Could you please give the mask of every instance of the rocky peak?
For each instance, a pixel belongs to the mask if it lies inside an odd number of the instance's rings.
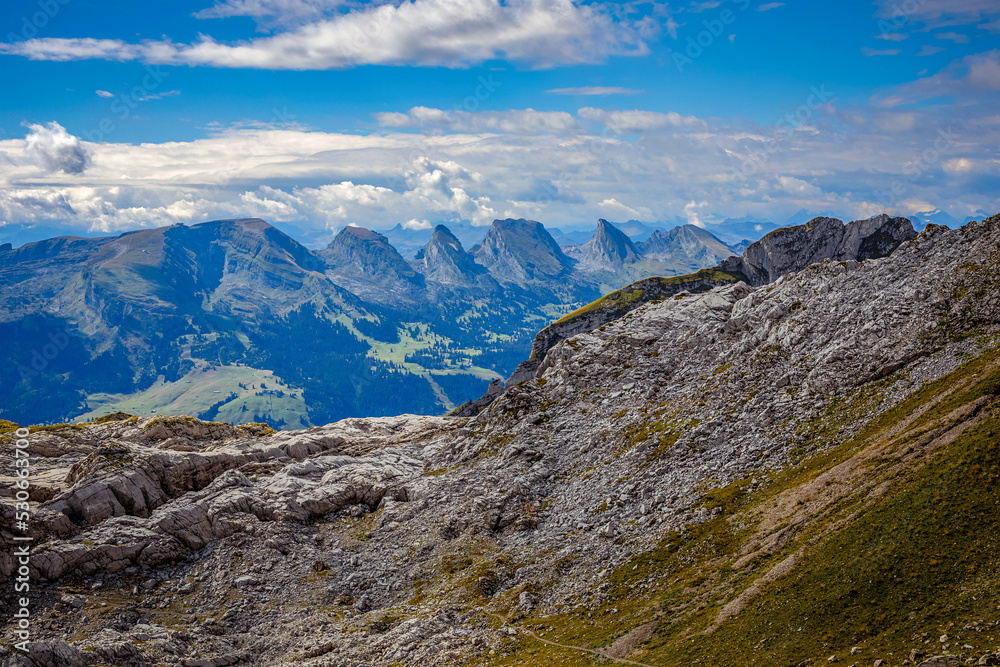
[[[486,269],[476,263],[472,255],[465,251],[459,239],[444,225],[438,225],[434,230],[430,240],[417,254],[414,265],[427,279],[446,284],[466,285],[475,282],[476,278],[486,273]]]
[[[620,269],[625,265],[640,261],[639,253],[629,237],[606,220],[600,219],[593,237],[586,243],[565,248],[565,252],[568,256],[578,260],[577,269],[583,271],[591,272],[604,271],[615,271]]]
[[[804,225],[776,230],[750,246],[741,257],[730,257],[711,269],[703,269],[688,275],[641,280],[566,315],[536,334],[530,357],[518,366],[507,381],[508,386],[534,377],[549,350],[562,340],[597,328],[620,318],[645,303],[688,292],[698,292],[742,281],[756,287],[771,283],[786,274],[796,272],[823,260],[856,261],[888,256],[904,241],[916,236],[909,219],[882,215],[845,225],[835,218],[817,218]]]
[[[535,281],[542,281],[563,277],[573,269],[573,262],[562,250],[540,222],[523,219],[495,220],[482,242],[470,250],[477,262],[486,267],[495,278],[503,283],[523,284]]]
[[[383,296],[386,290],[399,294],[413,294],[424,287],[424,278],[413,269],[388,241],[386,237],[374,231],[354,226],[347,226],[319,254],[326,262],[329,275],[338,283],[363,297]]]
[[[257,218],[210,221],[190,226],[176,225],[161,229],[167,247],[178,246],[186,253],[193,253],[196,267],[200,272],[210,263],[218,264],[218,270],[230,274],[249,270],[271,272],[275,274],[272,281],[287,282],[286,273],[296,275],[295,282],[301,283],[301,276],[307,271],[323,272],[325,266],[311,251],[294,239],[265,221]]]
[[[688,265],[694,269],[713,265],[735,254],[732,249],[708,231],[694,225],[687,224],[665,231],[656,231],[645,241],[639,244],[639,250],[644,259],[650,259],[675,265]]]
[[[740,272],[747,276],[752,285],[759,286],[773,281],[784,274],[801,270],[823,259],[838,261],[875,259],[889,255],[904,241],[914,238],[916,234],[910,221],[902,217],[893,218],[883,214],[845,224],[837,218],[817,217],[805,224],[776,230],[749,246],[740,257],[723,263],[723,268]]]

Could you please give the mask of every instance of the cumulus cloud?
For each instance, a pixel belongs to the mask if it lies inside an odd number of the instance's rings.
[[[612,17],[601,4],[578,4],[568,0],[422,0],[392,4],[365,5],[270,36],[236,43],[223,43],[205,35],[192,44],[178,44],[165,40],[135,44],[113,39],[73,38],[41,38],[0,45],[0,53],[20,55],[36,60],[74,60],[78,59],[137,60],[155,64],[198,65],[215,67],[306,70],[346,68],[365,64],[464,67],[492,59],[505,59],[543,68],[559,64],[599,62],[611,55],[646,55],[648,27]],[[265,12],[265,2],[226,2],[207,11],[221,16],[238,12]],[[267,11],[276,11],[281,2],[269,2]],[[301,8],[315,3],[297,3]]]
[[[68,174],[82,174],[91,163],[91,155],[84,147],[79,138],[69,134],[59,123],[53,121],[45,125],[33,124],[28,125],[29,132],[25,140],[25,153],[35,165],[49,172],[62,172]]]
[[[684,215],[687,219],[687,223],[699,227],[703,227],[706,225],[701,218],[700,211],[708,207],[708,202],[701,201],[703,202],[689,201],[684,208]]]
[[[532,132],[492,130],[506,122],[523,131],[534,110],[461,115],[461,126],[447,111],[426,109],[398,113],[400,124],[422,121],[427,132],[398,131],[387,122],[378,133],[341,134],[288,128],[228,129],[201,140],[142,144],[82,142],[95,157],[83,173],[38,168],[23,139],[0,140],[0,222],[40,222],[86,226],[105,231],[219,218],[256,216],[306,229],[334,229],[350,223],[381,229],[404,223],[410,227],[462,220],[485,226],[497,217],[531,217],[549,225],[574,224],[598,218],[700,223],[747,215],[779,221],[804,208],[842,217],[885,209],[906,215],[919,206],[932,205],[961,218],[977,210],[1000,211],[1000,194],[982,184],[1000,176],[994,148],[1000,144],[1000,116],[984,96],[984,103],[899,109],[852,105],[815,109],[807,128],[792,132],[786,124],[765,125],[742,119],[713,119],[711,123],[648,111],[581,110],[567,122],[534,121]],[[990,67],[975,60],[943,73],[983,92],[993,81]],[[896,183],[902,184],[902,195],[891,194]]]

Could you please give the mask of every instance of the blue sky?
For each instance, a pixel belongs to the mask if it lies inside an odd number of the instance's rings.
[[[597,218],[706,223],[745,215],[782,222],[800,210],[857,219],[885,210],[914,217],[963,218],[1000,210],[1000,8],[996,0],[851,0],[836,3],[746,0],[608,3],[561,0],[420,0],[380,2],[345,0],[211,0],[143,3],[37,0],[0,6],[0,75],[8,92],[0,104],[0,225],[25,223],[107,231],[251,214],[308,229],[331,230],[353,223],[376,228],[463,221],[483,226],[496,217],[532,217],[553,226],[591,223]]]

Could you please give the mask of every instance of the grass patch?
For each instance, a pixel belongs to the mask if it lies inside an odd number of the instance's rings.
[[[878,409],[893,381],[888,379],[867,385],[829,407],[806,427],[811,438],[828,446],[769,476],[760,487],[747,478],[707,491],[697,504],[708,510],[722,509],[709,520],[667,535],[653,548],[634,557],[608,575],[600,597],[590,607],[562,614],[524,618],[521,624],[545,623],[548,640],[594,648],[605,646],[630,629],[660,617],[654,637],[629,659],[667,667],[698,665],[797,665],[808,659],[815,665],[836,654],[842,663],[871,664],[877,657],[893,665],[902,663],[913,647],[938,654],[940,645],[923,645],[923,639],[949,634],[949,650],[966,659],[994,650],[998,637],[995,626],[996,591],[1000,586],[1000,400],[994,399],[981,411],[979,424],[901,469],[897,464],[916,436],[945,425],[939,419],[977,400],[1000,393],[1000,376],[992,368],[998,352],[990,350],[919,390],[866,425],[855,437],[838,437],[837,432]],[[777,518],[776,532],[795,516],[804,521],[782,547],[757,552],[765,536],[758,529],[761,513],[781,495],[798,489],[869,446],[891,446],[856,472],[884,483],[879,496],[871,493],[876,484],[861,484],[842,495],[829,496],[825,512],[812,515],[799,504]],[[591,664],[590,658],[521,638],[502,655],[483,658],[489,664]],[[758,581],[759,589],[737,614],[714,626],[723,606]],[[762,575],[794,553],[802,553],[793,569],[764,583]],[[645,441],[656,422],[632,429],[630,438]],[[912,418],[906,429],[888,443],[885,436]],[[865,652],[851,657],[849,649],[859,644]],[[817,492],[801,495],[807,505]]]

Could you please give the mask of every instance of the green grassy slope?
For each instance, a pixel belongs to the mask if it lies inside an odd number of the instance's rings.
[[[866,426],[857,437],[843,443],[827,436],[824,426],[880,404],[879,388],[867,387],[833,406],[812,428],[822,447],[780,472],[764,477],[756,488],[746,480],[704,493],[703,505],[724,510],[716,518],[664,538],[658,547],[631,560],[609,575],[599,600],[565,614],[518,619],[521,626],[546,628],[545,640],[600,649],[635,628],[654,621],[652,636],[627,657],[650,665],[752,665],[787,667],[811,659],[815,665],[834,655],[844,664],[869,664],[883,658],[888,666],[902,665],[911,649],[976,658],[1000,646],[997,591],[1000,585],[1000,352],[992,346],[951,374],[925,386]],[[522,633],[503,653],[485,657],[484,664],[580,665],[599,664],[600,658],[543,643]]]

